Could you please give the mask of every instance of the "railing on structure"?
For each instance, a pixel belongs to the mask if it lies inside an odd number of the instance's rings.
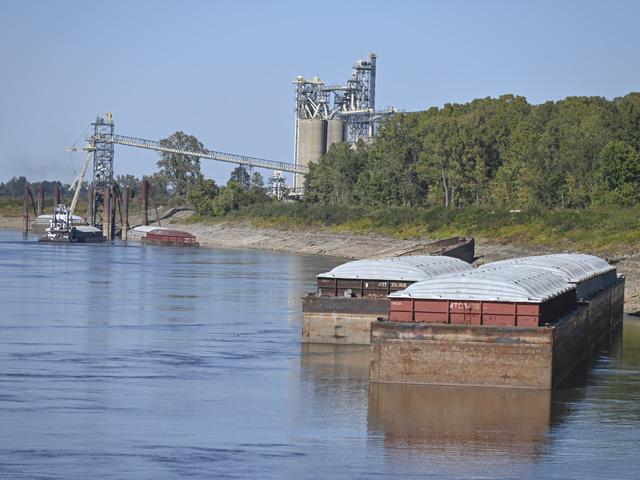
[[[99,142],[110,143],[163,152],[179,154],[201,158],[255,167],[301,174],[308,174],[308,167],[303,165],[298,165],[239,155],[208,150],[196,151],[183,150],[161,145],[160,142],[132,137],[118,135],[95,134],[87,136],[87,141],[92,142]]]

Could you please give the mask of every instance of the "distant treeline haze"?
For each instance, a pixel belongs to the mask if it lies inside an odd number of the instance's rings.
[[[498,98],[478,99],[466,104],[450,104],[420,112],[395,115],[389,119],[373,142],[352,148],[344,144],[334,145],[318,164],[312,164],[306,179],[306,200],[328,205],[393,206],[444,206],[454,208],[483,204],[509,208],[554,207],[581,208],[599,204],[632,205],[640,202],[640,93],[632,93],[610,101],[600,97],[570,97],[560,101],[530,105],[523,96],[505,95]]]

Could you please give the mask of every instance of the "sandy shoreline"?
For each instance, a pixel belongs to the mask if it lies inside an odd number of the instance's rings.
[[[286,230],[256,227],[246,222],[223,222],[215,224],[191,223],[187,224],[181,223],[178,217],[170,223],[163,221],[162,225],[186,231],[195,235],[202,246],[209,247],[236,248],[247,248],[314,255],[323,255],[355,259],[397,255],[416,248],[431,241],[427,238],[408,240],[402,240],[376,235],[361,235],[342,233],[333,233],[325,230],[305,229],[292,229]],[[606,255],[607,260],[617,265],[618,272],[626,276],[625,301],[625,312],[640,314],[640,251],[631,255]],[[562,252],[558,249],[536,248],[524,245],[501,244],[476,238],[476,255],[480,264],[520,256]],[[22,228],[22,218],[0,217],[0,228]],[[586,251],[582,253],[593,253]]]

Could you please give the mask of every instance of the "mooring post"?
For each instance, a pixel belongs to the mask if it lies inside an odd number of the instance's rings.
[[[110,226],[111,216],[111,190],[108,186],[103,189],[103,219],[102,217],[103,224],[103,234],[108,241],[112,240],[111,239],[111,230]]]
[[[125,185],[123,195],[123,214],[121,239],[125,241],[128,239],[129,219],[129,187]]]
[[[54,186],[53,197],[53,202],[54,204],[53,209],[55,212],[55,208],[60,204],[61,198],[60,192],[60,188],[58,185]]]
[[[95,226],[94,207],[94,186],[92,183],[88,189],[87,196],[88,203],[87,205],[86,220],[90,225]]]
[[[25,182],[23,189],[23,231],[24,235],[27,235],[29,230],[29,189],[27,183]]]
[[[37,215],[39,216],[43,214],[44,204],[44,186],[40,185],[37,192]]]
[[[118,197],[116,191],[116,186],[114,183],[111,187],[110,206],[111,210],[110,211],[110,238],[112,241],[115,237],[116,227],[116,212],[118,204]]]
[[[143,180],[141,185],[142,189],[142,198],[143,220],[143,225],[149,225],[148,214],[148,205],[149,187],[149,183],[147,179]]]

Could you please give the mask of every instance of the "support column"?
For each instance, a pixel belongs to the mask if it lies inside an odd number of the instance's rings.
[[[141,185],[142,189],[142,208],[143,219],[142,223],[146,226],[149,225],[148,214],[148,203],[149,187],[149,183],[147,179],[143,180]]]
[[[110,227],[111,219],[111,191],[109,187],[105,187],[103,190],[103,234],[105,238],[109,241],[111,240],[111,225]]]

